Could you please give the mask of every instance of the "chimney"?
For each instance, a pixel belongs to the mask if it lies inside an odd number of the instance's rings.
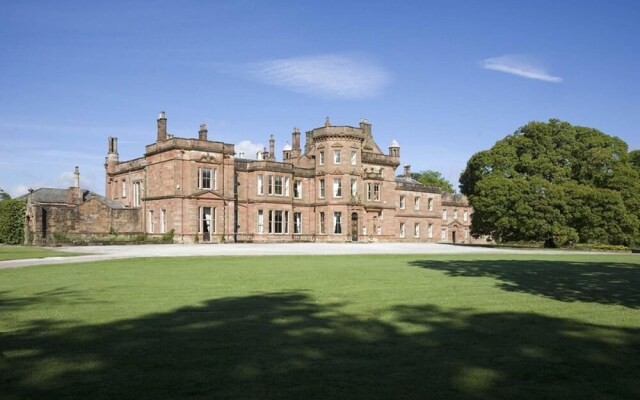
[[[80,178],[79,167],[77,166],[75,166],[74,173],[74,186],[72,187],[79,188],[80,188]]]
[[[108,154],[118,154],[117,147],[117,137],[109,137],[108,140]]]
[[[159,115],[157,122],[157,141],[159,142],[167,140],[167,125],[165,113],[163,110]]]
[[[411,178],[411,173],[410,168],[411,170],[411,165],[409,164],[405,164],[404,167],[404,176],[407,178]]]
[[[208,132],[206,124],[204,124],[204,123],[200,125],[199,134],[199,140],[207,141],[207,134]]]
[[[67,189],[67,204],[77,205],[81,204],[83,199],[83,194],[80,188],[80,178],[79,167],[75,165],[74,174],[74,181],[73,186]]]
[[[295,126],[292,135],[292,157],[300,157],[301,153],[300,140],[300,132],[298,128],[296,127]]]
[[[118,164],[119,160],[118,152],[117,147],[117,138],[115,137],[109,137],[108,140],[108,154],[107,154],[105,167],[108,167],[110,165]]]
[[[273,160],[274,158],[275,160],[275,140],[273,135],[271,135],[269,141],[269,158]]]
[[[371,125],[366,118],[361,118],[360,121],[359,125],[365,136],[365,138],[372,138],[371,133]]]

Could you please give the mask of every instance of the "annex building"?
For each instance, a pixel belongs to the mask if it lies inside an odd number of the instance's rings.
[[[67,189],[38,189],[25,196],[27,200],[25,241],[34,244],[48,244],[55,233],[74,236],[127,235],[162,235],[172,231],[176,243],[211,242],[284,242],[297,241],[342,242],[393,241],[470,243],[471,208],[464,196],[442,193],[440,188],[421,185],[410,177],[410,167],[405,164],[403,173],[397,177],[396,171],[400,163],[400,146],[394,139],[385,152],[374,141],[370,124],[363,119],[357,127],[332,125],[328,118],[323,126],[306,132],[303,147],[299,129],[293,128],[290,141],[277,158],[273,134],[269,141],[269,148],[257,154],[256,160],[235,152],[234,145],[211,140],[203,123],[195,138],[179,138],[168,133],[165,113],[161,112],[157,121],[157,141],[146,146],[144,154],[138,159],[120,161],[116,137],[109,137],[105,168],[105,197],[80,189],[78,168],[74,187]]]

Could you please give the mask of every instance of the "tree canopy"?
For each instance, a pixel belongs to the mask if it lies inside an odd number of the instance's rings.
[[[0,201],[8,200],[12,197],[1,188],[0,189]]]
[[[430,170],[426,170],[415,173],[411,173],[411,177],[422,184],[428,186],[439,186],[443,192],[453,193],[454,192],[452,184],[442,176],[440,172]]]
[[[549,122],[531,122],[495,144],[491,149],[479,152],[472,156],[460,178],[462,193],[468,196],[474,210],[472,232],[474,236],[489,235],[499,241],[540,241],[551,247],[576,243],[596,243],[632,245],[640,242],[640,151],[629,152],[627,144],[621,139],[607,135],[593,128],[575,126],[552,118]]]

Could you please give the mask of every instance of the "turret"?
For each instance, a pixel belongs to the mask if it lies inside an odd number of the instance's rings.
[[[389,156],[394,157],[400,157],[400,146],[398,142],[394,139],[393,138],[392,142],[389,147]]]

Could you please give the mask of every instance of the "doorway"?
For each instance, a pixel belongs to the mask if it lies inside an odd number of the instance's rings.
[[[351,214],[351,241],[353,242],[357,242],[358,240],[358,214],[354,212],[354,213]]]

